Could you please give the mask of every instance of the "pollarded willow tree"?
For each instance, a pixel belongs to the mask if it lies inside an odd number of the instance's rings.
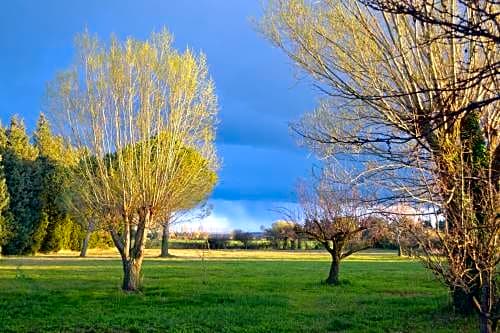
[[[214,144],[217,107],[214,85],[208,73],[204,54],[196,55],[189,50],[181,53],[172,48],[172,36],[166,31],[152,34],[148,41],[140,41],[129,38],[123,43],[112,37],[109,47],[87,33],[78,37],[78,57],[74,67],[69,71],[59,75],[49,90],[51,113],[62,122],[60,128],[73,145],[82,149],[82,158],[76,175],[81,183],[79,199],[85,208],[98,217],[97,221],[110,232],[122,259],[124,274],[122,290],[134,291],[139,288],[146,230],[160,224],[169,213],[183,207],[188,194],[199,189],[207,174],[214,178],[218,165]],[[204,196],[197,196],[192,200],[202,200]]]
[[[310,146],[324,158],[342,158],[346,156],[357,161],[358,181],[381,189],[380,194],[372,203],[377,208],[403,202],[419,207],[421,212],[436,211],[446,219],[447,228],[434,237],[440,238],[442,255],[447,259],[444,263],[429,255],[424,255],[424,260],[452,289],[454,305],[464,313],[476,306],[480,310],[483,327],[495,323],[495,284],[496,268],[500,260],[498,205],[500,170],[500,109],[498,104],[499,78],[498,69],[499,43],[487,36],[498,36],[498,25],[492,19],[482,20],[479,11],[466,11],[460,0],[432,1],[431,6],[420,7],[431,17],[438,17],[441,24],[417,19],[407,12],[381,11],[362,4],[373,5],[374,1],[336,0],[309,1],[305,0],[271,0],[262,22],[262,29],[271,41],[285,52],[303,70],[311,75],[316,85],[327,96],[315,112],[307,115],[294,128]],[[465,30],[450,29],[464,16],[482,35],[468,38]],[[498,6],[484,6],[490,14],[498,10]],[[424,249],[432,251],[423,240]]]

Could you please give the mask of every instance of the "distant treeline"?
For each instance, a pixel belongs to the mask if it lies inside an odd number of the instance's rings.
[[[239,240],[219,238],[209,238],[204,240],[172,239],[169,242],[169,249],[239,249],[264,250],[268,249],[291,250],[318,250],[323,249],[322,245],[319,242],[310,240],[294,241],[275,241],[267,239],[254,239],[247,242],[246,244]],[[155,239],[153,240],[148,240],[146,244],[146,248],[160,248],[161,244],[161,239]]]
[[[240,249],[263,250],[271,249],[278,250],[321,250],[325,248],[321,243],[317,241],[296,233],[293,224],[285,221],[277,221],[272,224],[270,228],[264,229],[263,232],[247,232],[237,229],[230,233],[220,234],[212,234],[204,232],[173,232],[170,234],[169,249]],[[384,235],[380,235],[373,244],[373,248],[385,249],[398,250],[398,244],[393,234],[388,230]],[[157,232],[153,231],[148,234],[146,248],[161,248],[161,235]],[[407,248],[414,246],[406,241],[404,246]]]

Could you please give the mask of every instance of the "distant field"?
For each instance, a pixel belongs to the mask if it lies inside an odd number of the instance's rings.
[[[447,290],[437,282],[418,262],[399,258],[392,252],[367,252],[354,256],[341,265],[342,286],[330,287],[322,284],[329,267],[327,254],[323,252],[275,251],[230,251],[172,250],[173,258],[157,259],[158,250],[149,250],[144,265],[144,287],[142,293],[129,295],[120,291],[121,264],[114,250],[104,251],[90,251],[90,258],[80,259],[70,252],[49,256],[0,258],[0,332],[236,332],[472,332],[476,330],[476,318],[465,319],[450,314]]]

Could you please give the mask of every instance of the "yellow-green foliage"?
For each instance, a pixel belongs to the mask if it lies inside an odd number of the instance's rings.
[[[191,207],[207,196],[215,184],[217,165],[214,143],[217,106],[212,81],[208,75],[206,62],[204,54],[196,55],[189,50],[181,53],[172,48],[172,37],[167,31],[151,34],[150,40],[140,41],[130,38],[122,43],[113,37],[110,46],[106,46],[95,37],[85,34],[79,36],[78,45],[80,56],[75,70],[59,75],[49,91],[53,114],[66,122],[66,136],[85,153],[79,169],[82,192],[82,201],[97,215],[109,221],[125,215],[132,216],[145,209],[149,210],[154,220],[162,220],[173,211]]]

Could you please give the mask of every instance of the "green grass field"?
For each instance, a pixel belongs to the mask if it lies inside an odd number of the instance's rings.
[[[328,256],[320,252],[244,251],[213,251],[204,254],[198,250],[173,250],[174,258],[158,259],[154,251],[149,251],[143,267],[143,291],[138,294],[126,294],[120,291],[121,275],[121,264],[114,251],[92,252],[90,258],[80,259],[70,252],[55,256],[0,258],[0,332],[242,332],[471,332],[476,330],[476,319],[454,316],[450,311],[448,293],[419,262],[399,258],[390,252],[368,252],[353,256],[341,265],[342,285],[334,287],[323,285],[320,280],[325,278],[329,267]]]

